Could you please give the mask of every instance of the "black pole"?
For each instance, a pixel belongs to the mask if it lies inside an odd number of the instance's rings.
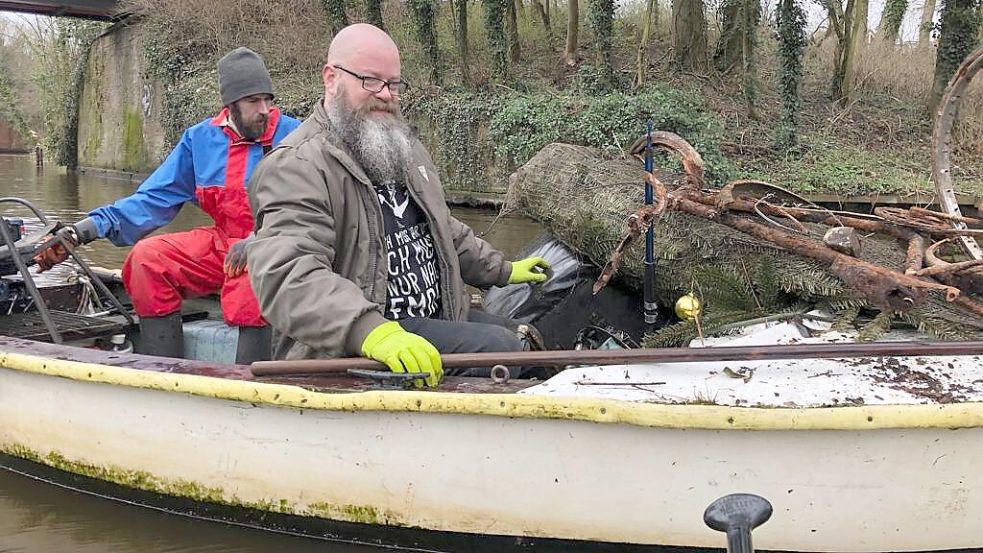
[[[645,250],[643,296],[644,306],[644,321],[651,331],[658,319],[658,306],[655,297],[654,252],[654,227],[650,224],[646,232]],[[646,173],[651,173],[654,169],[652,139],[653,123],[650,119],[647,124],[647,131],[644,165]],[[654,202],[654,194],[652,185],[647,178],[645,185],[645,206],[652,206]]]
[[[773,511],[772,505],[766,499],[753,494],[739,493],[725,496],[716,500],[708,506],[704,514],[704,522],[712,529],[727,533],[727,553],[753,553],[754,549],[752,544],[751,531],[765,522],[769,519]]]

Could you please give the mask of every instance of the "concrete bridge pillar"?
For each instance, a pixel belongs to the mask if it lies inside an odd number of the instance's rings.
[[[160,85],[144,77],[143,28],[138,19],[130,18],[114,25],[94,42],[89,55],[79,107],[78,150],[80,167],[143,173],[153,170],[166,154],[161,120],[162,92]]]

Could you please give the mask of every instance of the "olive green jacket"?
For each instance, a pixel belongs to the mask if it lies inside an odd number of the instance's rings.
[[[248,246],[247,255],[250,279],[264,317],[275,329],[274,359],[290,359],[360,355],[361,345],[368,333],[386,320],[382,316],[387,295],[388,267],[382,210],[373,185],[332,129],[321,102],[311,116],[260,163],[249,184],[250,205],[256,221],[255,238]],[[472,230],[450,214],[434,163],[421,143],[415,141],[407,189],[428,220],[438,257],[443,317],[452,320],[465,320],[470,305],[465,283],[478,287],[506,284],[512,267],[501,252],[475,236]]]

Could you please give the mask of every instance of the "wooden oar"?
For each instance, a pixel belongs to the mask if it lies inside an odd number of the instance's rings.
[[[442,355],[443,366],[459,368],[504,366],[549,366],[638,364],[642,363],[796,359],[809,358],[833,358],[899,356],[983,355],[983,341],[947,342],[910,341],[906,342],[894,342],[744,346],[698,348],[661,348],[645,349],[532,351],[455,354]],[[384,365],[373,360],[361,358],[339,358],[283,361],[265,361],[253,363],[250,368],[255,376],[291,375],[345,373],[348,369],[388,370]]]

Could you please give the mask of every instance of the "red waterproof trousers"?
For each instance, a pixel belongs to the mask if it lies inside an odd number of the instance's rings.
[[[182,298],[203,296],[220,292],[223,317],[227,324],[238,326],[265,326],[257,301],[251,287],[247,273],[227,280],[223,270],[223,263],[229,247],[240,239],[230,239],[216,227],[203,227],[184,232],[164,234],[143,239],[136,244],[125,261],[122,272],[124,285],[130,295],[137,315],[144,317],[160,317],[180,311]]]
[[[199,207],[214,219],[216,226],[197,228],[186,232],[170,233],[142,239],[134,246],[123,265],[122,279],[138,316],[145,317],[159,317],[179,312],[183,298],[221,293],[221,304],[224,320],[228,325],[254,327],[266,326],[246,273],[231,279],[226,278],[223,269],[225,257],[231,245],[249,235],[254,228],[245,187],[248,148],[256,143],[240,141],[233,131],[226,129],[230,142],[225,186],[198,186],[196,193]],[[273,119],[260,143],[269,147],[277,122]]]

